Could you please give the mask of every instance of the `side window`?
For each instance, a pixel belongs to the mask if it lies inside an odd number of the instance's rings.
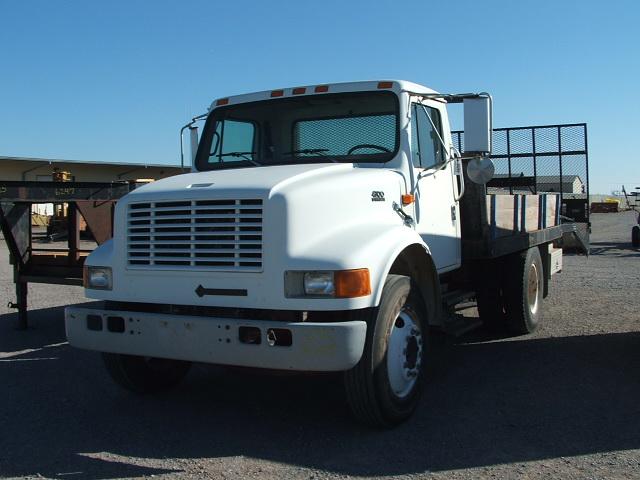
[[[413,120],[411,141],[412,159],[414,166],[418,168],[430,168],[443,162],[443,148],[440,138],[442,134],[441,120],[439,111],[434,108],[423,106],[419,104],[412,104],[412,116]]]
[[[227,120],[218,121],[212,138],[209,159],[209,163],[218,162],[241,161],[250,159],[253,160],[254,154],[254,146],[255,128],[253,123],[227,119]]]

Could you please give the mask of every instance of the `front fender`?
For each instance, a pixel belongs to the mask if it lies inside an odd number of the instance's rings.
[[[290,267],[297,270],[320,269],[332,270],[345,269],[368,268],[370,272],[372,295],[358,299],[352,299],[351,308],[364,308],[378,306],[380,301],[385,280],[395,260],[401,252],[409,246],[416,244],[421,246],[430,255],[429,248],[415,231],[403,225],[373,225],[359,224],[340,229],[339,234],[333,234],[320,240],[307,248],[305,252],[297,252],[296,257],[290,259]]]

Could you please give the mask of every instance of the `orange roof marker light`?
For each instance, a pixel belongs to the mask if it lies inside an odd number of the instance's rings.
[[[415,196],[412,194],[403,194],[401,197],[402,206],[403,205],[409,205],[415,202]]]
[[[365,268],[361,269],[336,271],[334,275],[335,295],[338,298],[350,298],[366,296],[371,294],[370,274],[368,269]]]
[[[315,93],[323,93],[328,92],[329,88],[329,86],[327,85],[318,85],[320,86],[316,86],[314,90]]]
[[[294,88],[292,91],[293,95],[298,95],[307,93],[306,92],[306,88],[302,87],[297,87],[299,88]]]
[[[385,89],[392,88],[393,86],[393,82],[389,81],[381,81],[383,82],[379,82],[377,86],[378,89]]]
[[[229,99],[228,98],[224,98],[222,99],[218,99],[216,102],[216,106],[221,106],[226,105],[229,103]]]
[[[273,92],[272,90],[270,95],[273,99],[273,97],[282,97],[284,94],[284,90],[274,90]]]

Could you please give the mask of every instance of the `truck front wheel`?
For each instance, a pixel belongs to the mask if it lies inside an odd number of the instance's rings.
[[[527,250],[518,254],[513,254],[508,260],[508,269],[509,281],[505,282],[505,295],[508,324],[512,332],[518,334],[532,333],[542,321],[544,276],[542,261],[538,247],[532,247]]]
[[[114,381],[126,389],[136,393],[154,393],[167,390],[179,383],[186,375],[191,365],[190,362],[166,359],[107,353],[102,353],[104,362],[108,372]]]
[[[424,363],[428,334],[425,308],[417,289],[409,277],[398,275],[389,275],[384,286],[380,305],[373,313],[368,322],[365,348],[360,362],[352,369],[345,373],[345,388],[349,405],[356,418],[361,422],[371,426],[388,427],[398,424],[410,416],[418,405],[424,374]]]

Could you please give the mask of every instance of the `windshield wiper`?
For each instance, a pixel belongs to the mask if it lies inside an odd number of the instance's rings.
[[[322,148],[309,148],[307,149],[293,150],[289,152],[283,152],[283,155],[304,154],[318,154],[326,152],[330,151],[328,150],[330,149]]]
[[[257,166],[262,166],[262,164],[248,156],[257,153],[250,151],[245,152],[239,151],[237,152],[230,152],[219,154],[211,154],[210,157],[213,156],[222,157],[229,156],[238,158],[242,158],[252,163]]]

